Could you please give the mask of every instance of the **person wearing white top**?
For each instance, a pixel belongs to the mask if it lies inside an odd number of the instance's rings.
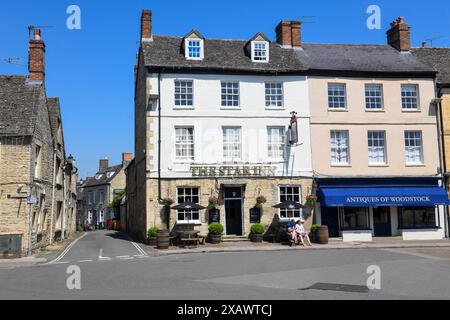
[[[305,230],[303,225],[305,221],[302,218],[300,221],[299,219],[296,223],[295,229],[298,236],[298,239],[300,239],[304,247],[305,246],[306,248],[306,244],[311,247],[312,245],[308,234]],[[306,239],[306,243],[305,245],[305,241]]]

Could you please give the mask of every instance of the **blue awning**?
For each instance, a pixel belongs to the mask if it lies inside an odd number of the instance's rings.
[[[364,207],[387,206],[424,206],[449,205],[450,203],[448,195],[445,189],[438,187],[410,187],[398,188],[381,187],[377,188],[323,188],[319,190],[318,194],[321,205],[327,207]]]

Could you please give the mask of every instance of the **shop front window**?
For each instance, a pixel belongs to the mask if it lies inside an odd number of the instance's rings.
[[[411,229],[432,228],[436,228],[436,214],[435,207],[400,207],[399,210],[399,229]]]
[[[369,225],[369,221],[368,208],[356,207],[355,208],[351,207],[339,208],[340,223],[342,230],[368,230],[370,229]]]

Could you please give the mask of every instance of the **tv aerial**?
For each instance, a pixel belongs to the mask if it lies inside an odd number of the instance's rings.
[[[54,26],[36,26],[30,25],[27,27],[28,29],[29,38],[31,39],[33,32],[36,29],[43,29],[54,28]]]
[[[436,36],[438,37],[433,37],[425,39],[428,43],[429,41],[430,47],[433,47],[433,41],[440,39],[447,38],[444,36]]]
[[[0,60],[6,63],[21,66],[27,66],[27,64],[20,63],[21,58],[10,57],[6,57],[4,58],[0,58]]]

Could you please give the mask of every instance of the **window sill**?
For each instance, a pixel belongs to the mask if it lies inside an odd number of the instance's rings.
[[[222,106],[220,109],[220,110],[224,110],[228,111],[229,110],[238,111],[242,110],[241,107],[226,107]]]
[[[412,163],[404,165],[407,167],[426,167],[426,165],[422,163],[413,164],[415,163]]]
[[[328,112],[349,112],[349,110],[347,109],[341,109],[335,108],[337,109],[332,109],[328,108]]]
[[[365,109],[366,112],[373,113],[384,113],[387,112],[383,109]]]
[[[284,111],[286,110],[285,107],[265,107],[265,110],[270,111]]]
[[[192,106],[188,107],[182,107],[176,106],[172,108],[174,109],[172,110],[195,110],[195,107],[190,107]]]
[[[331,167],[342,168],[348,168],[353,166],[349,164],[348,164],[331,164]]]
[[[406,109],[402,109],[402,112],[407,113],[420,113],[422,112],[421,109],[410,109],[412,110]]]
[[[367,166],[371,167],[375,167],[373,168],[379,167],[383,168],[384,167],[389,167],[389,165],[387,164],[370,164]]]
[[[189,220],[189,222],[187,221],[182,221],[178,220],[177,223],[179,225],[188,225],[192,224],[197,225],[202,225],[201,221],[197,220]]]
[[[173,164],[180,165],[191,165],[195,163],[195,161],[194,160],[190,161],[175,160],[174,159]]]

